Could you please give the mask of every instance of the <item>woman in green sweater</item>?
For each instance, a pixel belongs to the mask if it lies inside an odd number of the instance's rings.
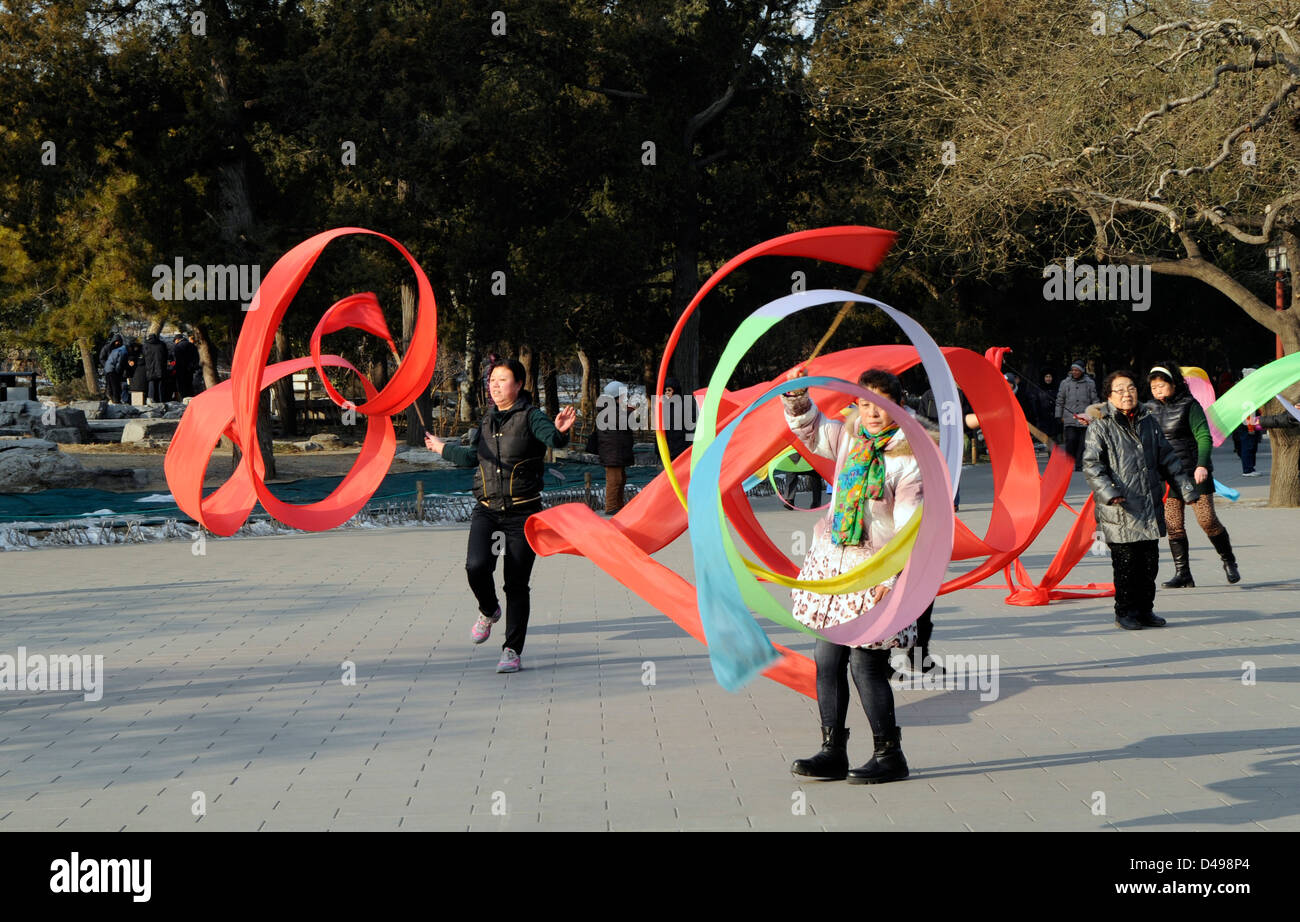
[[[1178,454],[1185,470],[1192,471],[1199,498],[1192,507],[1197,521],[1220,556],[1229,583],[1237,583],[1240,578],[1228,533],[1216,515],[1213,504],[1214,484],[1211,459],[1212,438],[1204,412],[1187,388],[1177,362],[1167,361],[1153,366],[1147,376],[1153,399],[1145,405],[1161,426],[1167,439]],[[1166,529],[1176,571],[1172,579],[1162,584],[1167,588],[1195,587],[1189,560],[1189,542],[1185,528],[1184,501],[1175,490],[1170,490],[1165,502]]]

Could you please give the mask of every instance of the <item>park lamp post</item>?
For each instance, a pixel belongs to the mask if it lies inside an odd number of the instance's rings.
[[[1281,242],[1266,249],[1270,272],[1274,272],[1276,297],[1275,310],[1280,311],[1284,310],[1283,286],[1288,267],[1286,248]],[[1283,349],[1280,334],[1276,340],[1276,358],[1283,358]]]

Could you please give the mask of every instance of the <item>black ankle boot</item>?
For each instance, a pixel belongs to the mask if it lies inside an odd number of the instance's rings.
[[[1164,588],[1174,588],[1195,587],[1189,564],[1189,543],[1186,537],[1178,538],[1170,537],[1168,541],[1175,566],[1175,573],[1172,579],[1166,581],[1162,584]]]
[[[1221,557],[1228,582],[1234,584],[1239,582],[1241,578],[1232,548],[1228,533],[1226,531],[1210,538],[1212,544]]]
[[[791,767],[792,774],[814,780],[844,780],[848,773],[847,741],[850,731],[846,728],[838,728],[822,727],[823,742],[821,751],[813,757],[796,760]]]
[[[895,727],[891,732],[883,736],[874,736],[875,749],[872,759],[862,766],[849,771],[847,781],[851,784],[870,784],[892,782],[907,778],[909,773],[908,767],[901,749],[901,728]]]
[[[1115,622],[1116,626],[1128,630],[1141,630],[1143,625],[1138,619],[1136,615],[1131,612],[1125,611],[1116,613]]]

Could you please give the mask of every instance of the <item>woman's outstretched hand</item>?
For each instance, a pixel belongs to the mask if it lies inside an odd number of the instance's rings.
[[[565,406],[555,418],[555,427],[560,432],[567,432],[572,427],[576,417],[576,410],[571,406]]]

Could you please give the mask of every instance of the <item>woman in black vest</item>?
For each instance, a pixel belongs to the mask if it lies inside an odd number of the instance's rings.
[[[468,446],[452,444],[426,433],[426,446],[461,468],[477,466],[472,493],[478,501],[471,517],[466,566],[469,584],[478,602],[479,614],[470,636],[474,644],[485,642],[501,614],[493,578],[497,556],[504,550],[505,557],[503,586],[506,597],[507,632],[497,672],[519,672],[529,613],[529,579],[536,555],[523,535],[527,517],[542,510],[543,460],[546,449],[567,446],[576,411],[570,406],[563,407],[553,423],[521,393],[527,374],[521,363],[514,359],[496,361],[489,374],[488,390],[495,407],[484,418]],[[504,548],[500,547],[498,535],[504,536]]]
[[[1228,533],[1216,515],[1213,504],[1214,484],[1211,459],[1212,438],[1204,412],[1187,387],[1176,362],[1166,361],[1153,367],[1147,375],[1153,399],[1145,405],[1161,427],[1166,438],[1178,454],[1184,470],[1192,473],[1198,496],[1192,507],[1198,523],[1220,555],[1229,583],[1237,583],[1240,577]],[[1164,512],[1169,542],[1176,569],[1173,578],[1163,583],[1166,588],[1195,587],[1189,561],[1189,542],[1185,528],[1184,501],[1171,489],[1165,501]]]

